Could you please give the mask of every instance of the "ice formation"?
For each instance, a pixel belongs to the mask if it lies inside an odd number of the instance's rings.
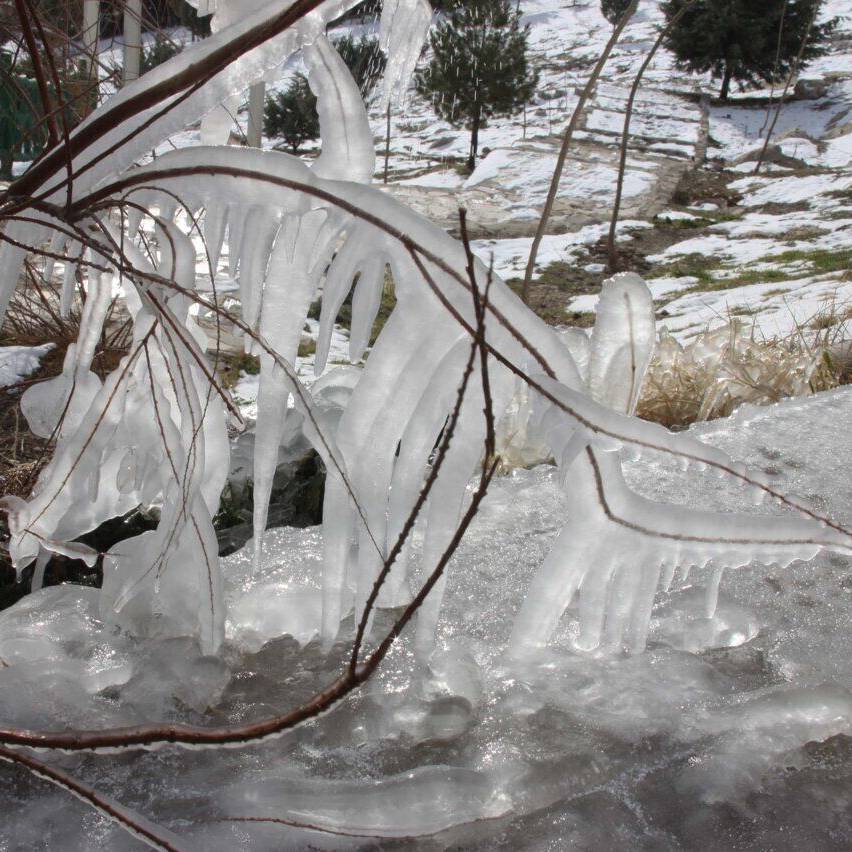
[[[229,272],[238,279],[246,347],[262,357],[254,465],[256,552],[259,561],[271,479],[291,396],[328,468],[320,633],[327,646],[334,641],[342,618],[354,608],[356,620],[417,498],[429,458],[454,401],[475,320],[463,246],[370,185],[375,155],[366,113],[355,83],[323,32],[323,24],[348,5],[328,2],[186,95],[181,109],[155,115],[152,109],[107,131],[75,156],[74,223],[89,243],[88,298],[77,345],[69,349],[62,376],[28,390],[21,405],[37,434],[50,435],[62,419],[55,456],[27,502],[10,504],[11,553],[18,569],[140,503],[161,506],[158,530],[121,543],[106,555],[102,613],[141,632],[195,634],[210,653],[222,642],[225,618],[212,524],[228,463],[226,396],[215,391],[190,307],[211,289],[226,242]],[[709,465],[760,490],[761,480],[698,442],[631,418],[653,347],[654,326],[650,295],[637,276],[620,275],[605,285],[593,334],[559,336],[524,308],[503,283],[476,262],[476,287],[492,278],[486,331],[493,405],[498,416],[510,407],[519,380],[527,385],[524,432],[558,461],[572,508],[516,622],[511,644],[513,653],[545,643],[563,610],[579,590],[582,646],[604,643],[642,649],[655,591],[669,584],[675,568],[715,558],[723,565],[810,556],[822,547],[849,550],[850,533],[813,517],[784,522],[657,508],[632,497],[620,477],[617,450],[669,453],[688,464]],[[285,154],[213,146],[181,149],[130,170],[144,149],[286,61],[300,49],[319,105],[323,151],[311,167]],[[398,303],[333,429],[291,370],[308,306],[322,293],[316,370],[324,369],[334,319],[355,280],[350,358],[365,355],[387,267],[394,278]],[[467,483],[481,460],[484,428],[480,384],[474,380],[464,401],[449,454],[424,513],[421,569],[427,576],[448,545],[465,504]],[[121,91],[75,132],[78,138],[105,116],[280,11],[279,3],[263,5]],[[423,0],[400,0],[383,11],[382,44],[391,55],[387,93],[398,89],[425,34]],[[130,352],[102,385],[89,369],[114,279],[125,287],[135,333]],[[50,236],[56,250],[78,255],[78,243],[41,207],[23,222],[7,222],[2,257],[7,292],[25,253]],[[380,605],[396,606],[412,598],[406,549],[381,589]],[[418,649],[428,657],[440,612],[443,578],[418,613]],[[51,201],[64,197],[64,171],[48,167],[40,188]],[[196,270],[198,249],[189,234],[199,218],[204,238],[200,275]],[[144,218],[154,230],[154,250],[139,241]],[[113,224],[96,211],[121,208],[124,226]]]
[[[528,579],[511,587],[517,615],[483,659],[497,671],[545,653],[577,601],[576,651],[644,649],[656,598],[692,569],[710,573],[700,612],[715,628],[722,574],[756,559],[786,565],[825,550],[850,553],[852,532],[777,491],[765,474],[732,461],[726,452],[632,416],[655,341],[649,290],[636,275],[618,275],[605,284],[593,332],[560,335],[537,318],[478,260],[469,275],[464,246],[370,184],[374,166],[373,139],[357,87],[323,31],[353,1],[321,2],[292,26],[230,63],[227,48],[288,12],[278,1],[241,7],[233,23],[123,89],[72,135],[73,197],[66,199],[65,157],[47,154],[18,185],[43,201],[6,221],[0,263],[5,306],[25,256],[47,241],[65,260],[66,310],[77,261],[86,268],[87,299],[77,344],[69,349],[61,376],[27,391],[21,405],[37,435],[57,434],[56,450],[27,501],[7,496],[11,556],[18,570],[58,553],[93,561],[98,555],[75,538],[140,505],[159,507],[158,528],[122,542],[105,555],[102,591],[44,591],[3,618],[4,652],[41,660],[64,681],[82,677],[85,691],[134,689],[136,716],[158,718],[170,708],[145,702],[153,671],[169,670],[169,689],[198,714],[220,697],[228,676],[216,654],[227,637],[252,654],[285,633],[305,643],[316,635],[331,660],[343,623],[360,623],[390,553],[401,540],[456,398],[478,320],[472,291],[489,296],[484,326],[490,399],[502,430],[500,449],[508,460],[555,459],[562,506],[558,534]],[[295,797],[303,776],[259,777],[256,797],[247,781],[219,790],[220,806],[251,818],[287,794],[293,824],[322,823],[330,831],[402,837],[548,805],[567,790],[524,765],[485,770],[480,767],[425,767],[362,791],[345,784],[318,784],[316,793]],[[228,274],[238,281],[245,346],[261,360],[254,460],[254,553],[238,591],[222,571],[212,522],[229,467],[228,423],[240,416],[226,393],[214,385],[193,305],[209,305],[226,246]],[[254,81],[275,72],[300,51],[318,100],[323,151],[311,167],[288,154],[207,145],[177,150],[139,166],[146,152],[173,132],[208,115],[206,139],[218,138],[215,111]],[[383,737],[405,730],[420,743],[451,742],[467,730],[480,689],[477,660],[434,643],[446,607],[459,622],[465,615],[444,572],[419,610],[409,652],[432,673],[412,702],[394,704],[395,686],[387,687],[373,725]],[[441,561],[470,498],[469,481],[483,462],[485,390],[475,358],[452,438],[414,536],[409,533],[377,594],[380,608],[405,606]],[[296,416],[328,469],[320,559],[304,560],[301,585],[254,586],[276,554],[263,551],[267,507],[280,442]],[[799,517],[719,512],[660,503],[634,493],[623,473],[623,459],[639,456],[706,470],[798,511]],[[292,369],[309,304],[323,296],[315,368],[324,371],[336,314],[353,288],[350,357],[358,362],[367,350],[388,269],[398,302],[360,371],[332,372],[308,391]],[[424,0],[399,0],[384,6],[380,41],[390,55],[385,97],[399,97],[425,35],[428,12]],[[110,293],[121,285],[134,326],[129,352],[102,383],[90,369]],[[132,108],[199,60],[223,57],[206,86],[184,88],[178,109]],[[33,632],[33,609],[41,602],[61,608],[78,643]],[[113,643],[114,660],[99,667],[90,625],[99,618],[123,628]],[[833,709],[820,728],[808,727],[809,698],[801,711],[803,729],[835,732]],[[151,656],[134,669],[133,643]],[[287,701],[301,697],[299,680],[289,682]],[[128,723],[119,713],[104,712],[104,724]],[[26,665],[15,665],[12,677],[27,681]],[[513,693],[516,710],[535,700]],[[828,696],[830,707],[846,708],[843,697]]]

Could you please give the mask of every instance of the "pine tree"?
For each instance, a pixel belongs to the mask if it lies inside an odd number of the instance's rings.
[[[626,11],[630,4],[631,0],[601,0],[601,11],[604,16],[611,24],[615,25],[620,19]]]
[[[307,78],[300,73],[292,81],[286,90],[279,92],[274,96],[266,99],[264,114],[264,133],[270,137],[281,136],[292,153],[297,153],[303,142],[318,137],[320,131],[319,120],[316,107],[316,97],[310,89]]]
[[[532,97],[538,78],[537,73],[530,68],[527,56],[528,27],[520,25],[520,12],[507,0],[469,0],[464,4],[456,3],[430,35],[432,58],[428,66],[417,73],[415,80],[418,94],[430,100],[437,113],[451,125],[468,127],[471,134],[468,168],[472,170],[475,166],[480,130],[493,115],[513,115]]]
[[[806,35],[808,40],[802,56],[803,62],[825,54],[824,42],[836,25],[836,20],[816,23],[822,0],[698,0],[673,28],[665,44],[676,56],[681,66],[697,72],[711,72],[722,79],[720,99],[727,100],[732,81],[750,83],[778,81],[786,76],[794,64]],[[663,6],[667,21],[671,20],[690,0],[668,0]]]

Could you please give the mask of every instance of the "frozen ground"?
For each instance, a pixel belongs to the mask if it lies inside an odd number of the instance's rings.
[[[438,648],[427,670],[414,671],[408,635],[403,638],[373,681],[328,715],[279,740],[248,748],[198,752],[166,747],[153,753],[48,758],[173,831],[189,849],[402,848],[645,850],[848,849],[852,839],[849,804],[852,793],[852,646],[849,639],[852,580],[849,559],[825,556],[785,569],[753,565],[723,576],[715,617],[704,617],[713,568],[681,578],[656,602],[648,651],[635,656],[581,653],[574,647],[575,625],[570,609],[550,647],[534,659],[514,664],[503,656],[512,614],[560,521],[561,499],[552,468],[541,467],[498,480],[454,562]],[[162,718],[213,723],[254,719],[293,706],[335,676],[346,648],[342,641],[326,658],[309,638],[303,626],[317,605],[317,592],[305,579],[321,555],[320,529],[268,531],[268,556],[258,576],[244,551],[226,559],[229,643],[222,659],[203,658],[188,640],[137,640],[100,624],[93,590],[69,585],[41,591],[0,614],[0,718],[13,725],[93,728]],[[802,495],[842,523],[852,522],[852,492],[844,459],[852,457],[852,435],[841,426],[852,418],[852,390],[841,390],[763,409],[743,408],[732,418],[697,427],[694,433],[768,473],[780,487]],[[69,795],[8,767],[0,769],[0,848],[137,849],[139,845]],[[749,495],[702,475],[639,460],[627,475],[647,496],[728,510],[751,505]],[[282,825],[282,820],[322,827],[326,832]]]

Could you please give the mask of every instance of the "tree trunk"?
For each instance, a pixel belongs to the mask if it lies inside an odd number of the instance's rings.
[[[384,170],[383,183],[387,184],[388,182],[390,145],[391,127],[391,108],[390,101],[388,101],[386,120],[386,143],[384,161]]]
[[[730,62],[726,62],[722,85],[720,96],[720,100],[724,102],[727,101],[729,93],[732,76],[732,67]]]
[[[124,42],[123,61],[123,86],[139,77],[141,60],[141,30],[142,4],[141,0],[125,0],[123,24],[123,38]]]
[[[249,118],[247,132],[247,144],[251,147],[262,148],[262,143],[263,121],[264,115],[265,93],[265,82],[261,81],[253,84],[250,88],[249,93]]]
[[[13,173],[14,155],[12,149],[0,149],[0,180],[9,181],[13,181]]]
[[[475,169],[476,156],[478,151],[478,137],[481,121],[480,111],[477,111],[473,117],[471,132],[471,136],[469,157],[467,163],[468,170],[471,172]]]

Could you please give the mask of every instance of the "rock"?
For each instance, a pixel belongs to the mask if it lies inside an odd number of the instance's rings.
[[[779,145],[773,144],[768,146],[763,156],[763,163],[771,163],[785,168],[796,169],[804,168],[807,164],[802,160],[785,154]],[[761,155],[762,149],[760,147],[748,152],[735,160],[733,164],[738,165],[747,162],[756,162]]]
[[[828,86],[825,81],[818,79],[809,79],[805,78],[797,80],[794,90],[794,99],[799,100],[817,100],[826,96],[828,91]]]
[[[325,478],[325,468],[319,456],[313,449],[307,448],[301,456],[280,458],[275,474],[270,500],[267,523],[268,527],[292,526],[297,527],[308,527],[321,523]],[[253,491],[250,479],[240,471],[232,475],[222,499],[219,512],[215,520],[220,556],[229,555],[243,546],[252,536]]]

